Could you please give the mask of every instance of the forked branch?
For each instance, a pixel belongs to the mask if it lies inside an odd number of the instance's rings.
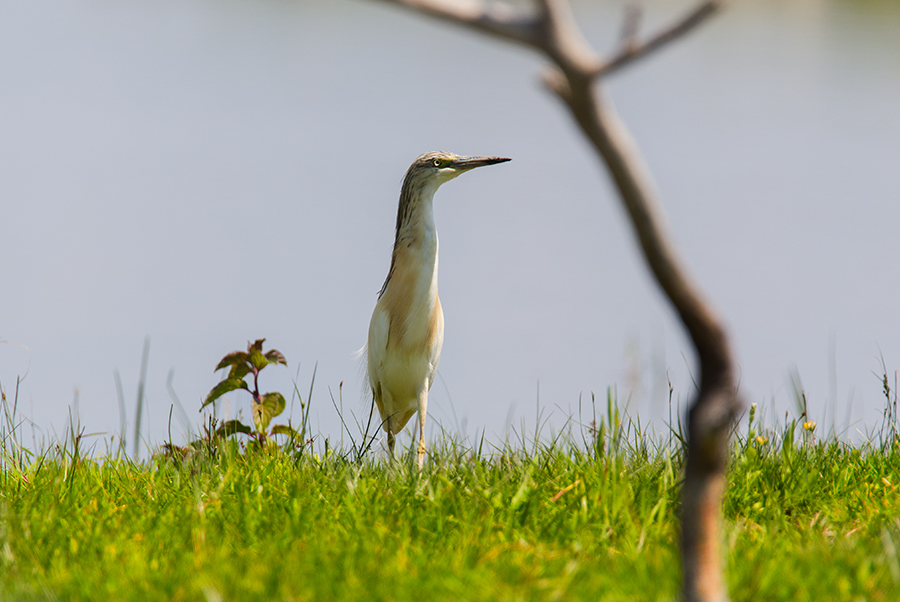
[[[700,366],[700,386],[689,413],[687,464],[682,499],[682,536],[683,598],[688,601],[727,601],[720,552],[721,499],[725,488],[728,436],[741,405],[737,393],[734,363],[729,338],[720,317],[692,279],[670,239],[649,172],[629,132],[599,85],[598,79],[659,50],[693,30],[721,7],[724,0],[705,0],[670,25],[640,41],[636,21],[625,24],[621,50],[605,60],[594,51],[581,34],[567,0],[535,0],[535,10],[527,13],[499,2],[486,3],[479,0],[383,0],[534,48],[553,63],[543,80],[557,94],[604,163],[617,188],[640,243],[645,260],[687,329],[697,352]]]
[[[621,50],[602,64],[593,75],[598,76],[607,75],[655,51],[664,47],[669,43],[678,39],[695,28],[720,9],[725,3],[721,0],[708,0],[698,5],[675,22],[657,32],[642,42],[631,41],[630,43],[623,43]]]

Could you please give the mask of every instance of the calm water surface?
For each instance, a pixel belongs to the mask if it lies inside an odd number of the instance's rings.
[[[158,2],[4,2],[0,8],[0,337],[0,384],[10,398],[20,375],[19,411],[33,420],[37,440],[61,433],[73,403],[88,433],[117,434],[120,421],[113,370],[121,372],[131,426],[144,337],[151,338],[144,437],[151,445],[164,439],[173,390],[185,408],[174,412],[173,434],[200,422],[199,402],[218,377],[211,371],[222,355],[260,336],[285,353],[291,369],[270,369],[263,387],[289,393],[293,378],[304,393],[318,361],[312,413],[316,430],[337,439],[341,428],[330,398],[358,416],[366,411],[356,350],[363,345],[374,300],[388,268],[400,179],[412,158],[429,149],[511,156],[511,163],[469,174],[442,187],[435,202],[441,242],[441,293],[446,319],[445,347],[429,410],[450,431],[503,438],[508,425],[534,427],[537,401],[554,429],[589,400],[614,385],[622,404],[661,430],[669,416],[669,382],[675,403],[690,397],[692,354],[670,310],[646,273],[606,176],[557,102],[537,84],[542,62],[531,54],[373,2],[168,1]],[[824,2],[739,2],[693,36],[609,81],[610,91],[652,169],[676,239],[695,274],[729,321],[738,348],[744,393],[774,420],[793,407],[792,370],[803,380],[814,419],[847,435],[873,428],[880,420],[882,360],[892,377],[900,367],[900,8],[894,3]],[[603,50],[613,47],[622,3],[580,2],[575,7],[590,40]],[[650,3],[649,27],[665,21],[670,3]],[[231,412],[247,407],[247,399],[233,396]]]

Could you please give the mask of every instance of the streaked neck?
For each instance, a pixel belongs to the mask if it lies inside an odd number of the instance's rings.
[[[398,209],[398,215],[394,246],[396,250],[398,245],[423,246],[423,251],[428,252],[433,248],[435,254],[437,250],[437,235],[433,210],[433,198],[438,186],[437,182],[433,185],[428,185],[413,192],[405,190],[402,192]]]

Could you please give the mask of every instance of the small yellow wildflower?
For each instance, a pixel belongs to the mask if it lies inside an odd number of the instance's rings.
[[[814,431],[816,424],[814,421],[808,421],[803,424],[803,428],[807,431]]]
[[[767,443],[768,441],[768,437],[761,435],[756,437],[756,441],[759,445],[763,445]]]

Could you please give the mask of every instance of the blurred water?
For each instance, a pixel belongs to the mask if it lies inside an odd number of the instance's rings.
[[[537,84],[542,61],[527,52],[374,2],[127,1],[27,2],[9,0],[0,4],[0,334],[0,349],[0,385],[10,398],[20,375],[19,410],[34,420],[37,439],[61,432],[74,399],[87,432],[116,434],[120,420],[113,371],[121,371],[131,426],[144,336],[151,337],[144,436],[151,444],[167,436],[168,376],[194,425],[201,399],[218,378],[211,370],[222,355],[260,336],[287,355],[291,369],[271,368],[262,387],[289,392],[294,378],[304,395],[317,361],[314,428],[337,439],[341,428],[328,390],[347,412],[365,414],[361,374],[353,353],[364,343],[371,310],[389,263],[399,183],[409,162],[426,149],[511,156],[514,162],[469,174],[440,189],[436,209],[441,241],[441,295],[446,318],[445,348],[429,411],[448,430],[503,437],[508,423],[534,426],[537,400],[556,429],[595,393],[616,385],[622,403],[661,429],[669,415],[669,381],[676,403],[690,397],[692,354],[668,307],[646,273],[604,173],[556,101]],[[900,12],[896,2],[739,2],[681,43],[609,80],[610,91],[650,163],[674,232],[693,271],[727,317],[738,346],[744,394],[774,418],[793,406],[788,376],[795,367],[807,391],[813,418],[850,435],[877,425],[884,404],[878,374],[883,362],[892,376],[900,366],[900,321],[897,317],[900,198]],[[590,40],[602,50],[612,49],[623,3],[580,2],[575,8]],[[675,14],[671,3],[650,3],[648,28]]]

